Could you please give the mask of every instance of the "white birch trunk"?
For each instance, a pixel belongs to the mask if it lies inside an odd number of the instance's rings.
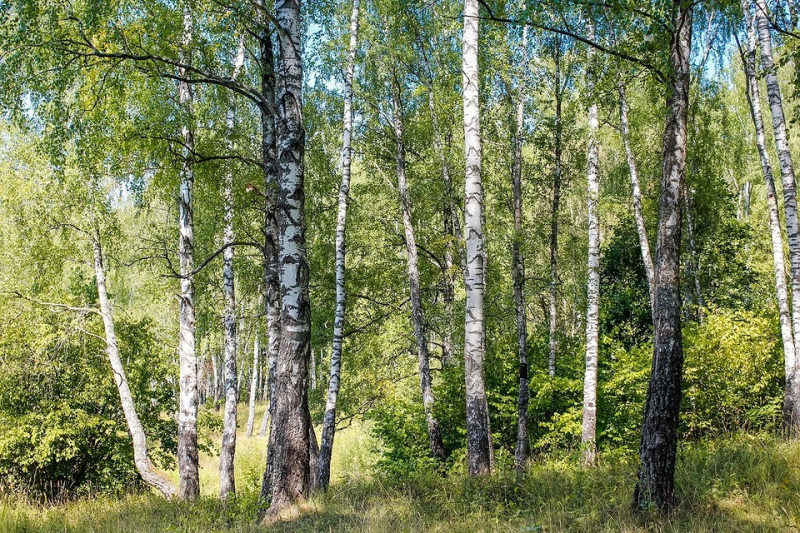
[[[481,147],[479,107],[478,39],[479,35],[479,9],[478,0],[465,0],[462,60],[462,82],[464,117],[466,170],[465,187],[466,274],[465,278],[466,300],[465,325],[465,367],[468,468],[470,475],[489,475],[491,467],[491,436],[484,379],[484,285],[483,198],[481,175]]]
[[[339,191],[337,221],[335,242],[336,250],[335,274],[336,278],[336,304],[331,356],[330,375],[321,439],[314,485],[324,490],[328,487],[330,479],[330,464],[335,433],[336,417],[336,408],[339,390],[346,303],[345,281],[346,233],[347,209],[350,185],[352,153],[353,103],[353,82],[359,23],[360,0],[353,0],[350,22],[350,31],[349,46],[344,81],[343,144],[341,158],[341,173],[342,177]]]
[[[234,280],[234,248],[230,245],[235,237],[233,222],[234,209],[233,176],[232,168],[228,167],[224,177],[223,194],[225,205],[223,244],[228,246],[223,253],[223,291],[225,300],[224,319],[224,366],[225,404],[222,441],[220,452],[220,496],[223,500],[230,494],[235,493],[235,480],[234,463],[236,443],[238,393],[237,384],[237,371],[236,304]],[[235,97],[230,93],[226,122],[228,141],[227,139],[227,150],[232,153],[234,147],[231,138],[235,124]],[[231,78],[236,79],[244,62],[244,38],[240,37]]]
[[[179,103],[184,117],[181,132],[183,143],[183,168],[181,174],[179,201],[179,252],[181,283],[179,323],[179,344],[180,382],[178,424],[178,444],[179,496],[184,499],[193,499],[199,497],[199,461],[197,445],[198,383],[197,377],[198,369],[195,341],[195,318],[193,272],[194,264],[193,188],[194,182],[193,166],[194,134],[190,123],[192,119],[192,91],[189,83],[182,81],[178,83]],[[182,56],[187,56],[192,42],[193,23],[191,11],[187,10],[183,17]],[[186,77],[185,69],[179,69],[179,77]]]
[[[275,10],[279,49],[278,60],[277,107],[279,199],[277,212],[279,233],[279,272],[281,299],[281,325],[280,344],[274,378],[275,389],[268,462],[272,461],[272,469],[265,498],[271,500],[271,512],[275,513],[294,503],[308,498],[310,486],[310,418],[307,387],[311,326],[310,322],[309,275],[306,249],[304,191],[304,159],[305,137],[302,112],[303,66],[301,56],[301,36],[302,32],[300,0],[277,0]]]
[[[260,348],[258,339],[258,335],[257,333],[254,341],[253,358],[253,365],[251,375],[251,383],[249,400],[248,419],[246,429],[245,438],[249,439],[252,435],[254,427],[256,402],[256,398],[258,390],[259,378],[259,362]]]
[[[793,332],[786,277],[783,240],[780,225],[778,199],[771,165],[766,145],[766,138],[760,96],[760,90],[756,73],[756,41],[754,21],[750,15],[750,7],[747,0],[742,0],[742,8],[744,13],[748,39],[745,60],[745,69],[749,90],[749,101],[751,114],[756,132],[756,143],[765,180],[776,292],[783,345],[785,368],[785,387],[783,411],[783,418],[785,426],[790,428],[798,410],[796,392],[793,386],[795,375],[796,358],[795,341]]]
[[[599,191],[599,148],[597,136],[599,126],[597,106],[594,93],[594,74],[589,72],[589,88],[591,103],[588,112],[588,120],[587,189],[588,233],[588,272],[585,369],[583,396],[583,404],[581,442],[583,447],[581,462],[584,466],[594,465],[596,456],[597,383],[598,350],[599,346],[598,330],[599,322],[599,297],[600,279],[599,275],[600,243],[598,207]],[[593,41],[595,37],[594,21],[588,18],[587,22],[589,39]],[[590,47],[587,54],[590,63],[594,55],[594,49]]]
[[[632,189],[632,198],[636,228],[642,257],[648,282],[651,312],[654,304],[654,267],[645,222],[642,204],[642,199],[637,167],[630,140],[628,117],[628,108],[625,85],[621,80],[618,85],[621,132],[629,170]]]
[[[166,477],[157,471],[149,456],[146,435],[138,416],[122,362],[119,353],[113,318],[113,308],[108,296],[104,264],[99,234],[96,231],[92,237],[94,264],[100,307],[100,312],[104,325],[107,353],[118,391],[123,411],[132,440],[135,466],[143,480],[167,498],[173,498],[176,494],[176,489]]]
[[[790,261],[793,334],[796,354],[800,353],[800,227],[798,223],[796,186],[793,162],[788,143],[787,130],[776,66],[773,59],[771,38],[769,30],[770,23],[766,16],[767,8],[765,0],[755,0],[755,16],[761,48],[761,65],[764,70],[773,128],[781,176],[784,201],[784,208]],[[800,432],[800,381],[797,377],[796,363],[787,382],[791,390],[792,401],[791,414],[785,422],[791,434]]]

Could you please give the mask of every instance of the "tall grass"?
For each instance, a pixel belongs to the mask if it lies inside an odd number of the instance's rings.
[[[364,427],[356,425],[337,434],[332,486],[326,494],[318,495],[297,509],[293,519],[260,526],[255,521],[257,491],[264,460],[265,438],[240,439],[237,454],[237,500],[223,503],[217,499],[216,458],[204,456],[201,464],[203,497],[195,503],[167,502],[152,493],[82,500],[58,506],[43,507],[8,501],[0,504],[0,532],[224,532],[287,531],[462,532],[489,531],[550,532],[654,531],[659,532],[800,531],[800,443],[783,441],[767,436],[739,435],[682,448],[677,471],[677,488],[680,505],[671,516],[632,512],[630,505],[636,470],[635,458],[616,457],[591,469],[581,469],[569,458],[542,460],[532,465],[524,476],[501,471],[488,478],[472,479],[459,475],[444,477],[432,472],[401,480],[386,480],[371,475],[375,444]]]

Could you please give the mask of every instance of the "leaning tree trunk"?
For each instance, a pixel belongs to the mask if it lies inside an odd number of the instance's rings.
[[[761,63],[764,70],[776,146],[781,173],[788,244],[790,260],[793,332],[796,354],[800,353],[800,226],[798,222],[796,185],[792,158],[788,143],[787,132],[780,88],[777,76],[777,67],[774,65],[769,27],[770,23],[766,16],[767,8],[765,0],[755,0],[755,15],[761,48]],[[797,434],[800,430],[800,382],[796,375],[796,365],[791,371],[790,381],[792,412],[785,421],[789,434]]]
[[[756,134],[756,143],[765,180],[776,291],[783,344],[785,367],[785,386],[783,416],[785,427],[790,427],[798,408],[793,384],[796,356],[786,280],[783,239],[780,227],[779,210],[775,184],[766,144],[766,140],[758,81],[756,74],[756,43],[755,32],[750,15],[748,0],[743,0],[742,5],[747,28],[747,47],[746,56],[743,56],[749,91],[746,91]]]
[[[465,327],[465,367],[468,471],[470,475],[488,475],[491,468],[491,436],[484,378],[484,283],[483,198],[481,175],[481,146],[479,108],[478,36],[479,26],[479,13],[478,0],[465,0],[463,40],[462,73],[466,168],[465,189],[466,274],[465,278],[466,300]]]
[[[179,103],[184,116],[181,130],[183,147],[183,168],[181,174],[179,202],[179,252],[181,283],[179,325],[179,366],[180,382],[178,424],[178,442],[179,496],[184,499],[198,498],[200,492],[199,477],[199,460],[197,442],[198,387],[197,378],[198,367],[195,342],[195,318],[193,274],[194,262],[193,188],[194,178],[192,161],[194,149],[194,134],[190,123],[192,119],[192,89],[187,81],[179,81]],[[187,54],[192,40],[193,23],[191,11],[184,12],[182,43],[183,55]],[[181,68],[178,75],[182,79],[186,77],[185,69]]]
[[[673,0],[672,35],[669,58],[670,63],[669,84],[666,88],[668,116],[664,136],[664,148],[655,271],[654,354],[642,428],[638,481],[634,495],[635,506],[642,510],[654,504],[664,511],[674,506],[674,475],[678,436],[678,424],[681,393],[683,358],[681,330],[680,265],[681,230],[681,195],[686,169],[686,156],[692,26],[692,4],[685,5],[681,0]]]
[[[398,83],[393,92],[393,122],[396,147],[396,161],[398,185],[402,209],[402,215],[407,253],[412,319],[417,349],[420,383],[427,426],[429,448],[433,457],[440,461],[445,459],[444,451],[439,423],[433,413],[434,396],[429,362],[428,337],[421,297],[418,254],[412,221],[411,204],[405,173],[406,167],[403,114],[402,105],[399,94],[401,89]]]
[[[625,85],[621,80],[618,85],[621,130],[624,147],[628,164],[632,189],[632,197],[634,216],[639,243],[648,283],[651,314],[654,306],[654,267],[645,222],[642,203],[642,198],[637,168],[629,136],[628,108]]]
[[[260,348],[257,333],[254,341],[253,360],[253,366],[251,376],[251,383],[249,401],[248,416],[245,437],[249,439],[252,435],[254,427],[256,402],[256,398],[258,390],[259,378],[259,362]]]
[[[306,250],[304,194],[304,159],[305,137],[302,114],[303,68],[301,54],[301,0],[279,0],[275,7],[275,18],[279,43],[278,66],[277,103],[279,187],[278,217],[279,237],[279,273],[281,297],[281,325],[280,344],[274,378],[274,408],[271,426],[271,446],[272,466],[271,483],[271,512],[278,512],[293,503],[307,498],[310,486],[309,428],[310,422],[307,385],[311,327],[310,321],[309,274]]]
[[[234,462],[236,443],[238,392],[237,386],[236,335],[236,305],[234,279],[234,249],[232,245],[234,238],[233,216],[234,212],[233,171],[230,166],[225,172],[223,193],[225,205],[223,245],[229,246],[223,251],[223,291],[225,300],[224,317],[224,344],[225,348],[224,367],[225,401],[222,442],[220,450],[220,496],[223,500],[230,494],[235,493]],[[227,134],[227,146],[229,153],[234,149],[232,138],[235,121],[235,98],[231,92],[226,120]],[[235,80],[244,62],[244,38],[240,37],[231,78]]]
[[[173,498],[176,494],[176,489],[168,479],[156,470],[148,454],[147,442],[145,433],[137,413],[126,375],[119,353],[113,318],[113,308],[108,296],[106,283],[104,263],[99,235],[96,231],[92,237],[94,264],[100,309],[100,313],[104,324],[107,352],[120,398],[123,411],[133,443],[134,463],[139,474],[146,483],[157,490],[167,498]]]
[[[551,215],[550,252],[549,333],[548,374],[555,377],[557,349],[557,313],[558,279],[557,263],[558,255],[558,220],[562,166],[562,91],[560,75],[560,38],[556,34],[554,55],[555,65],[555,73],[554,80],[556,109],[555,126],[555,143],[554,150],[555,164],[553,182],[553,195]]]
[[[512,184],[514,199],[514,231],[512,267],[517,331],[517,341],[519,365],[519,388],[517,406],[517,435],[515,451],[515,467],[521,471],[525,469],[529,452],[528,417],[529,393],[527,351],[527,331],[526,308],[524,291],[525,279],[524,261],[521,249],[521,242],[523,237],[522,218],[522,141],[526,95],[526,80],[528,57],[528,25],[523,27],[521,47],[522,51],[522,74],[519,84],[519,90],[516,113],[516,126],[514,146],[514,157],[512,171]]]
[[[599,125],[597,104],[594,100],[594,75],[590,72],[590,97],[592,101],[588,111],[589,138],[587,160],[587,200],[588,222],[588,273],[585,365],[581,441],[583,448],[581,462],[585,467],[595,464],[596,452],[597,390],[597,374],[599,342],[598,336],[599,322],[599,299],[600,279],[599,274],[600,242],[598,208],[599,188],[599,149],[597,135]],[[589,39],[595,40],[594,22],[587,20]],[[594,49],[590,48],[588,52],[588,61],[592,60]]]
[[[344,80],[344,107],[343,120],[342,177],[339,191],[336,233],[336,261],[335,265],[336,287],[336,305],[330,367],[330,377],[317,466],[315,486],[323,490],[327,489],[330,481],[330,465],[335,434],[337,400],[340,386],[340,379],[342,348],[345,320],[345,310],[346,304],[345,281],[346,234],[347,208],[350,186],[352,151],[351,145],[352,137],[352,126],[353,82],[359,22],[360,0],[353,0],[350,24],[350,40]]]

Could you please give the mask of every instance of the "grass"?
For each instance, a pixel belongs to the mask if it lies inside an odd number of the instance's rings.
[[[374,444],[364,426],[353,426],[337,434],[332,471],[334,482],[327,494],[317,495],[297,509],[295,519],[262,526],[255,522],[256,495],[264,462],[265,438],[239,436],[237,458],[237,486],[240,495],[234,502],[222,503],[215,497],[218,484],[215,457],[202,457],[201,466],[202,499],[194,503],[167,502],[152,493],[82,500],[57,506],[37,506],[9,501],[0,504],[0,531],[9,533],[58,532],[220,532],[291,531],[458,532],[490,531],[547,532],[655,531],[659,532],[800,531],[800,442],[785,442],[771,437],[740,435],[683,448],[677,470],[678,509],[668,518],[654,513],[635,514],[630,507],[636,464],[634,458],[608,460],[589,470],[580,469],[571,460],[547,460],[532,466],[525,476],[501,472],[483,480],[454,475],[445,478],[431,473],[400,481],[386,481],[372,474]]]

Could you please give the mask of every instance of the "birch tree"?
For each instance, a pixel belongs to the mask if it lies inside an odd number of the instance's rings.
[[[683,365],[683,354],[681,330],[680,265],[681,225],[681,196],[686,169],[687,123],[688,115],[693,6],[674,0],[671,7],[669,65],[667,72],[667,119],[664,135],[664,154],[655,268],[654,354],[642,428],[638,481],[634,494],[635,505],[640,509],[648,508],[651,503],[666,511],[674,506],[674,474],[678,436],[678,425]]]
[[[157,490],[167,498],[173,498],[176,494],[176,489],[164,475],[157,471],[149,456],[146,436],[135,407],[131,392],[119,352],[113,316],[113,308],[108,294],[104,261],[99,231],[95,230],[90,236],[93,252],[93,261],[101,315],[104,327],[107,353],[116,384],[128,429],[132,437],[134,461],[137,470],[146,483]]]
[[[181,80],[178,85],[179,103],[183,116],[181,131],[183,154],[179,199],[179,255],[181,280],[179,324],[180,398],[178,421],[178,463],[180,483],[179,496],[184,499],[193,499],[199,497],[199,461],[197,443],[198,388],[197,377],[198,368],[195,343],[195,311],[193,275],[194,267],[194,231],[193,198],[194,176],[192,159],[194,150],[194,134],[192,126],[192,89],[187,81]],[[190,9],[186,8],[183,17],[182,54],[187,54],[192,43],[193,19]],[[182,67],[178,69],[178,76],[185,79],[186,69]]]
[[[260,371],[259,362],[260,349],[258,335],[256,332],[253,348],[253,361],[251,375],[251,382],[249,398],[248,416],[245,437],[249,439],[252,435],[254,426],[255,416],[255,411],[259,380],[260,376],[259,369]]]
[[[336,285],[336,304],[330,366],[330,376],[321,439],[315,485],[323,490],[327,489],[330,479],[330,464],[336,427],[336,407],[339,391],[346,304],[345,281],[346,234],[347,208],[350,186],[352,152],[353,106],[353,82],[359,23],[360,0],[353,0],[350,20],[349,45],[344,80],[343,140],[341,160],[341,182],[339,190],[337,222],[336,229],[336,263],[335,267]]]
[[[488,475],[491,468],[491,434],[484,378],[484,295],[485,291],[483,225],[483,195],[481,179],[481,145],[479,107],[478,43],[479,35],[479,9],[478,0],[465,0],[462,60],[462,73],[466,167],[465,196],[466,268],[465,277],[466,299],[465,334],[465,366],[468,469],[470,475]]]
[[[411,204],[406,177],[406,149],[404,141],[404,121],[400,87],[395,73],[393,88],[393,126],[396,149],[396,164],[398,187],[401,202],[402,218],[406,245],[412,319],[417,350],[419,375],[431,455],[442,462],[445,458],[439,422],[433,414],[434,396],[430,368],[427,327],[425,321],[420,286],[419,261],[415,234],[412,222]]]
[[[524,290],[525,280],[525,270],[521,246],[523,235],[522,219],[523,213],[522,190],[522,143],[526,94],[525,90],[528,58],[528,25],[523,27],[521,44],[522,54],[522,74],[519,85],[516,108],[516,122],[512,176],[512,184],[514,200],[514,236],[512,248],[512,273],[514,288],[517,334],[517,342],[519,365],[519,389],[517,405],[517,437],[515,449],[515,465],[518,470],[524,470],[529,453],[528,416],[529,392],[527,351],[527,315]]]
[[[555,71],[554,75],[555,113],[554,157],[553,194],[551,208],[550,259],[549,325],[548,366],[548,372],[551,377],[555,376],[556,368],[557,342],[557,315],[558,281],[558,222],[562,167],[562,134],[563,130],[562,115],[562,105],[563,91],[560,64],[561,56],[560,37],[557,33],[554,37],[554,51]]]
[[[278,257],[281,300],[281,335],[274,380],[274,408],[271,425],[270,454],[273,460],[271,477],[265,483],[268,493],[261,496],[271,500],[271,513],[279,512],[293,502],[306,499],[310,488],[309,415],[307,394],[308,362],[310,350],[310,326],[309,275],[306,251],[304,193],[304,165],[305,133],[303,125],[302,106],[303,65],[301,55],[301,0],[279,0],[275,6],[275,19],[279,44],[277,92],[277,150],[279,197],[277,213],[279,233]]]
[[[786,276],[783,239],[780,224],[780,216],[776,189],[770,160],[766,144],[766,137],[761,104],[760,89],[756,72],[756,38],[755,19],[751,16],[749,1],[743,0],[741,3],[745,21],[747,39],[746,48],[742,56],[747,80],[746,94],[756,134],[755,138],[763,175],[764,175],[775,282],[784,355],[785,381],[783,412],[784,425],[788,428],[796,417],[797,393],[794,389],[796,356]]]
[[[767,9],[765,0],[755,0],[755,19],[761,50],[761,66],[765,74],[765,79],[781,176],[784,201],[784,208],[790,263],[790,272],[792,305],[791,310],[795,348],[795,355],[800,351],[800,225],[798,221],[796,183],[792,157],[788,143],[787,132],[781,92],[777,74],[777,69],[773,59],[770,31],[770,23],[766,15]],[[796,362],[786,383],[791,390],[791,408],[784,407],[784,417],[787,430],[792,434],[796,434],[800,429],[800,381],[796,376]]]
[[[597,134],[599,126],[597,105],[594,93],[594,72],[587,73],[589,80],[590,106],[588,110],[588,119],[587,188],[588,233],[588,277],[587,300],[585,368],[583,398],[581,441],[583,448],[581,461],[583,465],[594,465],[596,452],[597,394],[597,374],[599,339],[598,335],[599,323],[599,302],[600,276],[599,272],[600,244],[598,207],[599,189],[599,149]],[[588,36],[590,40],[595,41],[595,22],[587,17]],[[591,46],[586,57],[591,66],[595,51]]]
[[[238,393],[237,384],[237,373],[236,304],[234,280],[234,249],[233,244],[235,236],[233,222],[234,209],[233,178],[232,168],[228,166],[224,178],[223,194],[225,205],[223,245],[227,247],[223,253],[223,291],[225,300],[224,319],[224,367],[225,401],[222,442],[220,450],[220,496],[223,500],[230,494],[235,492],[234,462],[236,443]],[[230,93],[226,118],[227,136],[227,150],[232,153],[234,147],[231,138],[235,125],[235,96]],[[240,37],[231,78],[235,81],[244,63],[244,38]]]

